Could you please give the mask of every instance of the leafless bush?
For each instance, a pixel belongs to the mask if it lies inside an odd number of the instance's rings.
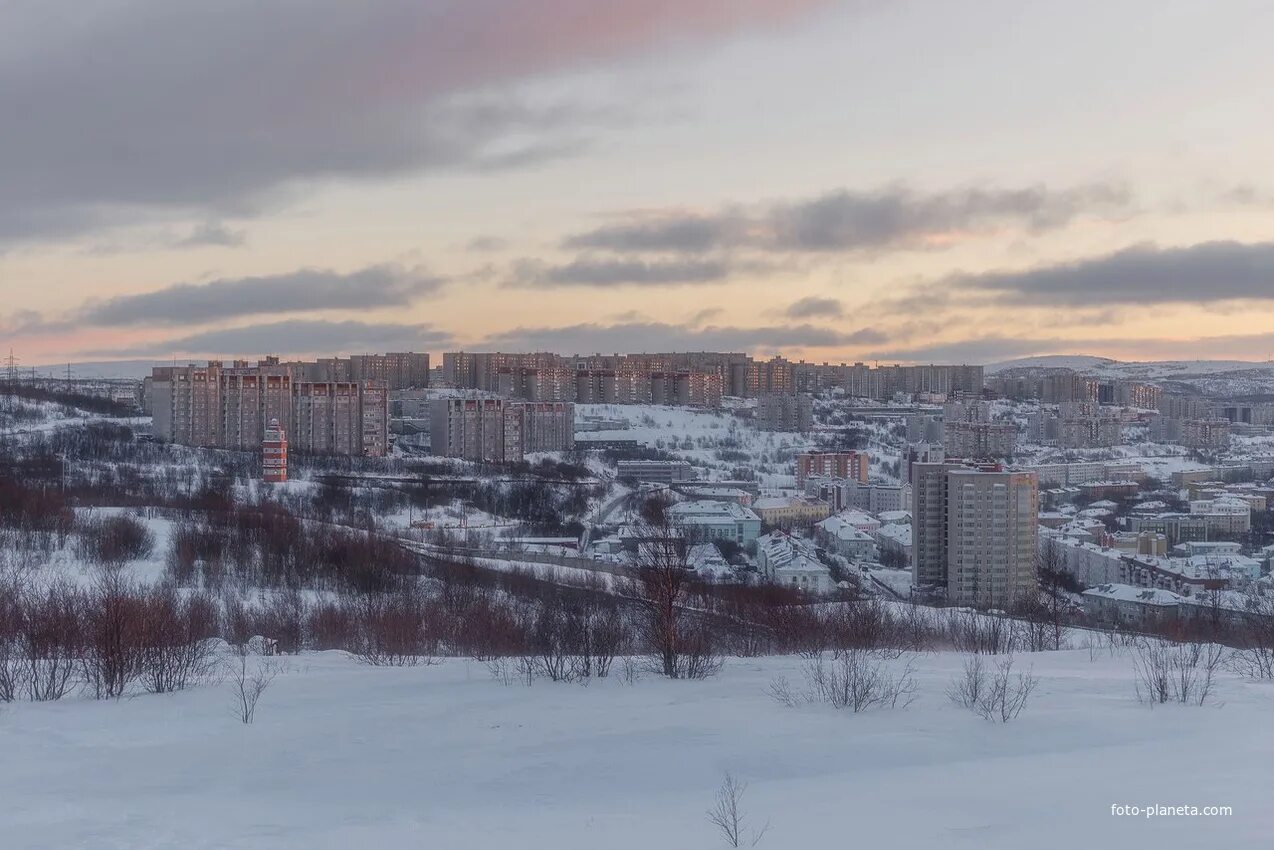
[[[409,590],[397,593],[366,595],[357,602],[355,607],[360,636],[355,654],[362,661],[373,666],[413,666],[433,663],[437,651],[436,642],[431,640],[426,621],[426,601],[419,593]]]
[[[76,549],[77,556],[88,563],[111,566],[118,566],[130,561],[148,557],[154,549],[154,535],[146,525],[136,518],[128,515],[120,515],[85,522],[80,526]]]
[[[25,668],[21,661],[21,650],[24,625],[24,614],[21,594],[16,581],[6,575],[0,575],[0,702],[9,702],[17,698],[26,687]]]
[[[768,822],[758,830],[752,830],[746,824],[746,816],[740,803],[748,785],[736,779],[731,773],[726,773],[722,784],[716,792],[713,805],[707,812],[708,819],[716,828],[727,846],[734,848],[758,845],[770,827]]]
[[[206,678],[213,670],[215,659],[210,638],[216,634],[217,623],[211,600],[197,595],[182,598],[170,586],[153,589],[146,597],[141,663],[141,679],[143,687],[150,693],[164,693],[183,690]]]
[[[677,678],[696,680],[707,679],[719,673],[724,664],[724,659],[716,649],[711,628],[702,623],[697,626],[684,630],[681,639],[677,662]]]
[[[774,699],[787,706],[818,702],[857,713],[873,708],[906,708],[917,698],[918,690],[910,660],[898,673],[891,672],[885,661],[891,654],[855,648],[817,657],[804,662],[803,671],[807,688],[799,693],[781,676],[770,683],[769,693]]]
[[[1013,674],[1012,669],[1014,661],[1011,657],[996,662],[994,673],[989,671],[980,655],[973,655],[964,662],[962,675],[955,680],[948,692],[949,698],[954,702],[974,712],[984,719],[1006,723],[1016,718],[1025,707],[1030,696],[1039,683],[1030,672]]]
[[[227,677],[232,691],[235,714],[245,724],[253,724],[255,717],[255,713],[260,698],[284,668],[273,660],[262,659],[256,663],[250,665],[248,654],[238,651],[227,664]]]
[[[20,662],[29,697],[36,701],[57,700],[66,695],[74,681],[83,640],[80,626],[82,601],[79,592],[68,585],[58,583],[41,592],[31,594],[24,602],[25,613]]]
[[[625,655],[620,658],[621,681],[627,685],[634,685],[641,677],[641,673],[643,666],[640,660],[636,657],[629,655]]]
[[[1004,617],[963,609],[951,609],[946,616],[947,639],[954,649],[961,652],[993,655],[1011,653],[1015,647],[1015,638],[1013,622]]]
[[[1246,597],[1244,609],[1239,617],[1236,642],[1238,646],[1230,660],[1230,665],[1235,672],[1253,679],[1274,679],[1274,597],[1258,595],[1254,593]]]
[[[142,673],[144,631],[149,615],[141,589],[114,572],[106,571],[81,599],[83,643],[79,658],[85,682],[97,699],[118,698]]]
[[[1200,641],[1176,643],[1150,638],[1144,638],[1135,643],[1133,656],[1136,694],[1139,701],[1152,705],[1170,702],[1203,705],[1212,696],[1216,673],[1227,661],[1229,653],[1223,646]]]

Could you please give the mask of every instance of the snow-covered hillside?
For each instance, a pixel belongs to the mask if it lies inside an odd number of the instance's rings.
[[[914,658],[920,697],[909,709],[847,713],[823,706],[783,707],[765,693],[775,676],[799,677],[797,658],[732,659],[718,678],[700,683],[647,677],[626,685],[616,675],[586,687],[569,684],[502,685],[479,662],[453,660],[428,668],[372,668],[333,652],[297,656],[262,696],[253,726],[232,716],[228,685],[104,702],[13,703],[0,714],[0,820],[6,849],[164,848],[257,850],[379,848],[638,850],[725,847],[704,814],[727,771],[748,784],[742,807],[753,826],[770,825],[758,848],[853,847],[1077,850],[1091,847],[1266,848],[1274,821],[1267,780],[1274,747],[1274,687],[1226,676],[1219,686],[1217,707],[1147,706],[1135,702],[1130,658],[1075,650],[1016,657],[1042,680],[1022,716],[1007,725],[989,723],[950,703],[945,695],[962,657],[944,652]],[[1230,817],[1112,816],[1111,805],[1231,805]]]

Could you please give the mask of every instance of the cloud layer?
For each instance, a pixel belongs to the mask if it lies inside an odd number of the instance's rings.
[[[357,321],[286,320],[189,334],[120,350],[88,352],[88,356],[154,357],[206,355],[215,357],[256,356],[266,353],[285,355],[320,354],[327,356],[337,353],[401,350],[427,351],[452,344],[454,339],[449,334],[424,324],[391,323],[373,323]]]
[[[1093,305],[1204,302],[1244,299],[1274,300],[1274,242],[1245,244],[1231,241],[1221,241],[1176,248],[1162,248],[1152,245],[1136,245],[1108,255],[1018,272],[999,272],[955,277],[951,282],[954,286],[986,292],[1015,303],[1070,305]]]
[[[1116,184],[1097,184],[1055,191],[1042,186],[1011,189],[973,188],[926,194],[900,185],[873,191],[836,190],[813,198],[772,204],[753,210],[727,208],[711,213],[662,212],[631,215],[627,220],[568,236],[562,243],[566,249],[697,254],[728,249],[753,249],[774,252],[833,252],[870,251],[932,247],[968,234],[1011,228],[1039,232],[1064,226],[1079,216],[1128,211],[1132,200],[1127,188]]]
[[[244,316],[319,311],[329,309],[364,310],[408,305],[418,298],[441,287],[444,281],[419,269],[406,269],[392,265],[378,265],[347,273],[316,269],[305,269],[277,275],[221,279],[201,284],[181,283],[156,291],[112,298],[86,306],[76,315],[79,323],[97,326],[176,325],[195,325]]]
[[[376,178],[440,167],[512,167],[571,152],[596,116],[571,103],[533,104],[512,96],[512,88],[537,75],[599,63],[676,43],[714,38],[751,26],[773,24],[827,4],[828,0],[573,0],[441,0],[425,3],[414,0],[313,0],[305,3],[232,0],[206,5],[154,0],[95,0],[69,16],[43,0],[7,2],[0,40],[0,114],[5,116],[5,143],[0,149],[0,240],[71,234],[90,227],[165,213],[243,213],[303,181],[336,178]]]

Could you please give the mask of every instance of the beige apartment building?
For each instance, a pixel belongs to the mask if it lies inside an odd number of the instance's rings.
[[[1036,559],[1038,532],[1038,482],[1035,473],[975,468],[958,464],[918,464],[913,467],[913,579],[916,585],[945,589],[947,599],[956,604],[993,608],[1010,608],[1029,599],[1037,586]]]

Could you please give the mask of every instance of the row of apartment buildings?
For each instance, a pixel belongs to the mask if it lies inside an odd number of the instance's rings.
[[[155,437],[164,441],[195,446],[258,451],[271,421],[276,421],[288,432],[291,449],[323,454],[383,456],[388,452],[388,386],[384,380],[307,380],[298,364],[282,363],[271,357],[252,365],[242,359],[227,366],[221,361],[210,361],[205,365],[156,367],[145,383],[146,404],[153,418]]]
[[[886,400],[899,394],[940,396],[981,395],[984,367],[968,365],[881,366],[795,362],[779,357],[759,361],[743,353],[695,352],[645,354],[563,355],[554,353],[450,352],[443,354],[442,379],[449,386],[487,391],[511,398],[589,403],[643,403],[717,406],[723,396],[752,397],[792,394],[838,388],[852,396]]]
[[[986,388],[996,396],[1014,400],[1036,400],[1051,404],[1074,402],[1086,402],[1154,410],[1159,408],[1163,392],[1157,385],[1141,381],[1122,379],[1108,379],[1082,373],[1069,368],[1039,369],[1009,369],[986,379]]]

